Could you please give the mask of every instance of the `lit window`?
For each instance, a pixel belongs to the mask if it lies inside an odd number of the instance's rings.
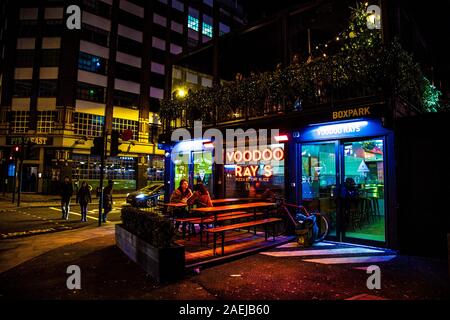
[[[78,63],[78,68],[82,70],[98,73],[103,74],[107,73],[106,72],[106,64],[104,59],[96,56],[94,56],[80,51]]]
[[[199,31],[199,21],[198,19],[194,17],[189,15],[188,18],[188,28],[192,29],[196,31]]]
[[[25,133],[28,131],[29,119],[30,115],[28,111],[13,111],[11,124],[12,132],[15,133]]]
[[[104,116],[88,114],[86,113],[82,113],[74,112],[74,124],[75,134],[87,136],[92,137],[101,136],[104,123]]]
[[[206,23],[203,23],[203,25],[202,34],[207,36],[211,38],[212,38],[213,34],[213,27],[210,25]]]
[[[112,128],[113,130],[117,130],[120,132],[122,132],[129,129],[133,132],[133,135],[132,140],[137,140],[138,132],[138,122],[133,120],[124,119],[118,118],[113,118]]]
[[[38,114],[37,132],[40,133],[52,133],[54,128],[56,117],[56,112],[52,111],[40,111]]]

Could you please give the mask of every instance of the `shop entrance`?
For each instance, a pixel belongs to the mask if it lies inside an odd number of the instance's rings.
[[[386,217],[384,188],[385,184],[385,141],[383,137],[369,139],[328,141],[313,143],[303,143],[300,148],[301,156],[301,203],[313,210],[318,210],[327,217],[330,227],[330,238],[337,241],[360,242],[371,242],[384,243],[386,231],[385,225]]]

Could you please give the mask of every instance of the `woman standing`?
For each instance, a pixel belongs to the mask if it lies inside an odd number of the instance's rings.
[[[77,197],[76,202],[80,204],[82,219],[81,217],[81,222],[87,222],[87,207],[89,202],[91,202],[91,196],[90,192],[89,187],[86,181],[83,181],[80,188],[77,193]]]

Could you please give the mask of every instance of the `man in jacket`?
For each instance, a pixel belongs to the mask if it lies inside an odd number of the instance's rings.
[[[104,211],[103,213],[102,222],[106,222],[108,214],[112,209],[113,202],[112,193],[114,183],[113,180],[108,180],[108,185],[104,188],[103,193],[103,207]]]
[[[61,199],[62,215],[62,219],[64,220],[68,220],[69,218],[70,204],[71,198],[73,194],[74,191],[72,183],[69,177],[65,175],[63,183],[61,184],[60,193]]]

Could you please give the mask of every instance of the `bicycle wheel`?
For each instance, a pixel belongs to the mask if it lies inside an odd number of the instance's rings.
[[[317,220],[316,218],[316,222],[319,228],[319,232],[316,241],[317,242],[323,241],[326,237],[328,233],[329,229],[329,225],[327,220],[324,215],[316,214]]]

